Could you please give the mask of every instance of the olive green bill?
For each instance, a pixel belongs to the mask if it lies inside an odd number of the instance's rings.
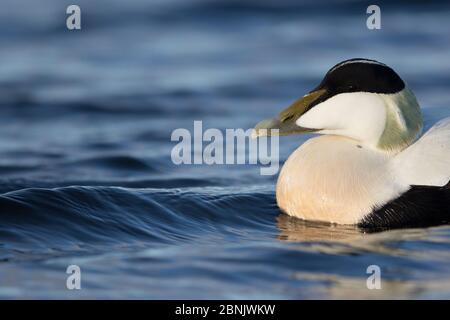
[[[263,120],[257,124],[253,130],[252,135],[253,138],[264,136],[270,136],[275,134],[280,135],[288,135],[312,132],[320,130],[321,129],[313,129],[300,127],[296,124],[296,120],[300,118],[305,112],[309,110],[310,105],[324,94],[327,90],[323,89],[318,89],[320,90],[313,91],[307,94],[279,113],[275,118]]]

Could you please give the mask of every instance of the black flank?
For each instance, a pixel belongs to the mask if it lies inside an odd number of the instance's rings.
[[[376,209],[359,223],[359,226],[364,229],[383,229],[400,228],[423,227],[435,226],[450,223],[450,182],[444,187],[429,186],[413,186],[404,194],[392,201],[381,207]]]

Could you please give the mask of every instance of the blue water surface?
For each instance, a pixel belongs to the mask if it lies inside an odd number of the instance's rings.
[[[369,31],[366,26],[368,2],[338,1],[214,0],[125,1],[113,0],[76,0],[82,11],[82,30],[66,30],[66,7],[75,1],[57,0],[2,0],[0,18],[0,298],[43,298],[47,299],[114,298],[138,299],[195,298],[307,299],[312,298],[450,298],[450,226],[421,229],[395,230],[368,234],[349,226],[334,226],[300,221],[282,214],[276,206],[274,188],[277,176],[262,176],[257,165],[174,165],[171,160],[171,132],[178,128],[193,129],[193,120],[202,120],[205,128],[252,128],[259,120],[272,116],[318,84],[325,72],[338,61],[358,57],[377,59],[393,67],[407,81],[422,105],[427,126],[450,114],[450,5],[443,2],[380,1],[383,28]],[[82,270],[82,290],[66,290],[66,267],[77,264]],[[382,290],[367,289],[367,266],[378,265],[382,271]],[[280,139],[282,161],[308,137],[295,136]]]

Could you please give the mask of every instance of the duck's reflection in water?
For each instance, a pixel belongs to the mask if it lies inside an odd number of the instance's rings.
[[[364,229],[354,225],[341,225],[302,220],[285,214],[280,214],[277,218],[278,236],[278,240],[284,241],[308,243],[314,243],[314,247],[323,251],[331,252],[339,254],[345,253],[358,254],[362,252],[368,252],[379,253],[398,256],[403,255],[409,256],[413,255],[419,255],[422,253],[405,251],[399,244],[405,241],[420,241],[430,233],[433,229],[422,228],[410,229],[377,230],[371,229]],[[328,244],[323,246],[320,244]]]
[[[307,221],[292,217],[285,214],[281,214],[277,217],[278,239],[283,241],[304,242],[328,242],[347,243],[357,247],[364,246],[368,246],[373,247],[379,250],[381,245],[385,245],[391,248],[393,243],[406,240],[420,240],[429,233],[431,229],[427,228],[399,229],[367,229],[361,228],[355,225],[342,225],[313,221]]]
[[[277,216],[278,240],[288,243],[288,249],[298,251],[293,269],[293,278],[297,280],[316,284],[311,290],[311,296],[329,299],[377,299],[420,298],[425,286],[428,292],[435,290],[449,292],[450,282],[439,279],[432,281],[426,277],[431,261],[430,257],[439,257],[439,259],[450,259],[450,255],[440,249],[440,242],[449,240],[440,238],[439,230],[445,230],[449,227],[386,230],[364,230],[356,226],[346,225],[334,225],[325,223],[306,221],[283,214]],[[381,268],[382,280],[382,290],[369,290],[367,286],[367,279],[371,275],[366,272],[369,265],[376,265]],[[414,272],[418,268],[424,272],[423,281],[417,281],[422,277]],[[417,246],[430,248],[427,250],[416,250]]]
[[[284,214],[280,214],[277,218],[277,226],[279,230],[279,234],[278,239],[288,241],[338,241],[358,239],[364,237],[365,232],[356,226],[348,225],[338,225],[313,221],[306,221]]]

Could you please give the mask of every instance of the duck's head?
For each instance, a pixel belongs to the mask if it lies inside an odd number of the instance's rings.
[[[299,99],[272,119],[262,121],[256,125],[253,136],[260,136],[273,134],[273,129],[278,129],[278,135],[287,135],[312,132],[349,137],[361,143],[381,150],[396,151],[403,149],[414,141],[420,133],[422,128],[422,118],[419,105],[414,95],[408,88],[405,83],[393,69],[377,61],[365,59],[352,59],[341,62],[330,69],[317,87]]]

